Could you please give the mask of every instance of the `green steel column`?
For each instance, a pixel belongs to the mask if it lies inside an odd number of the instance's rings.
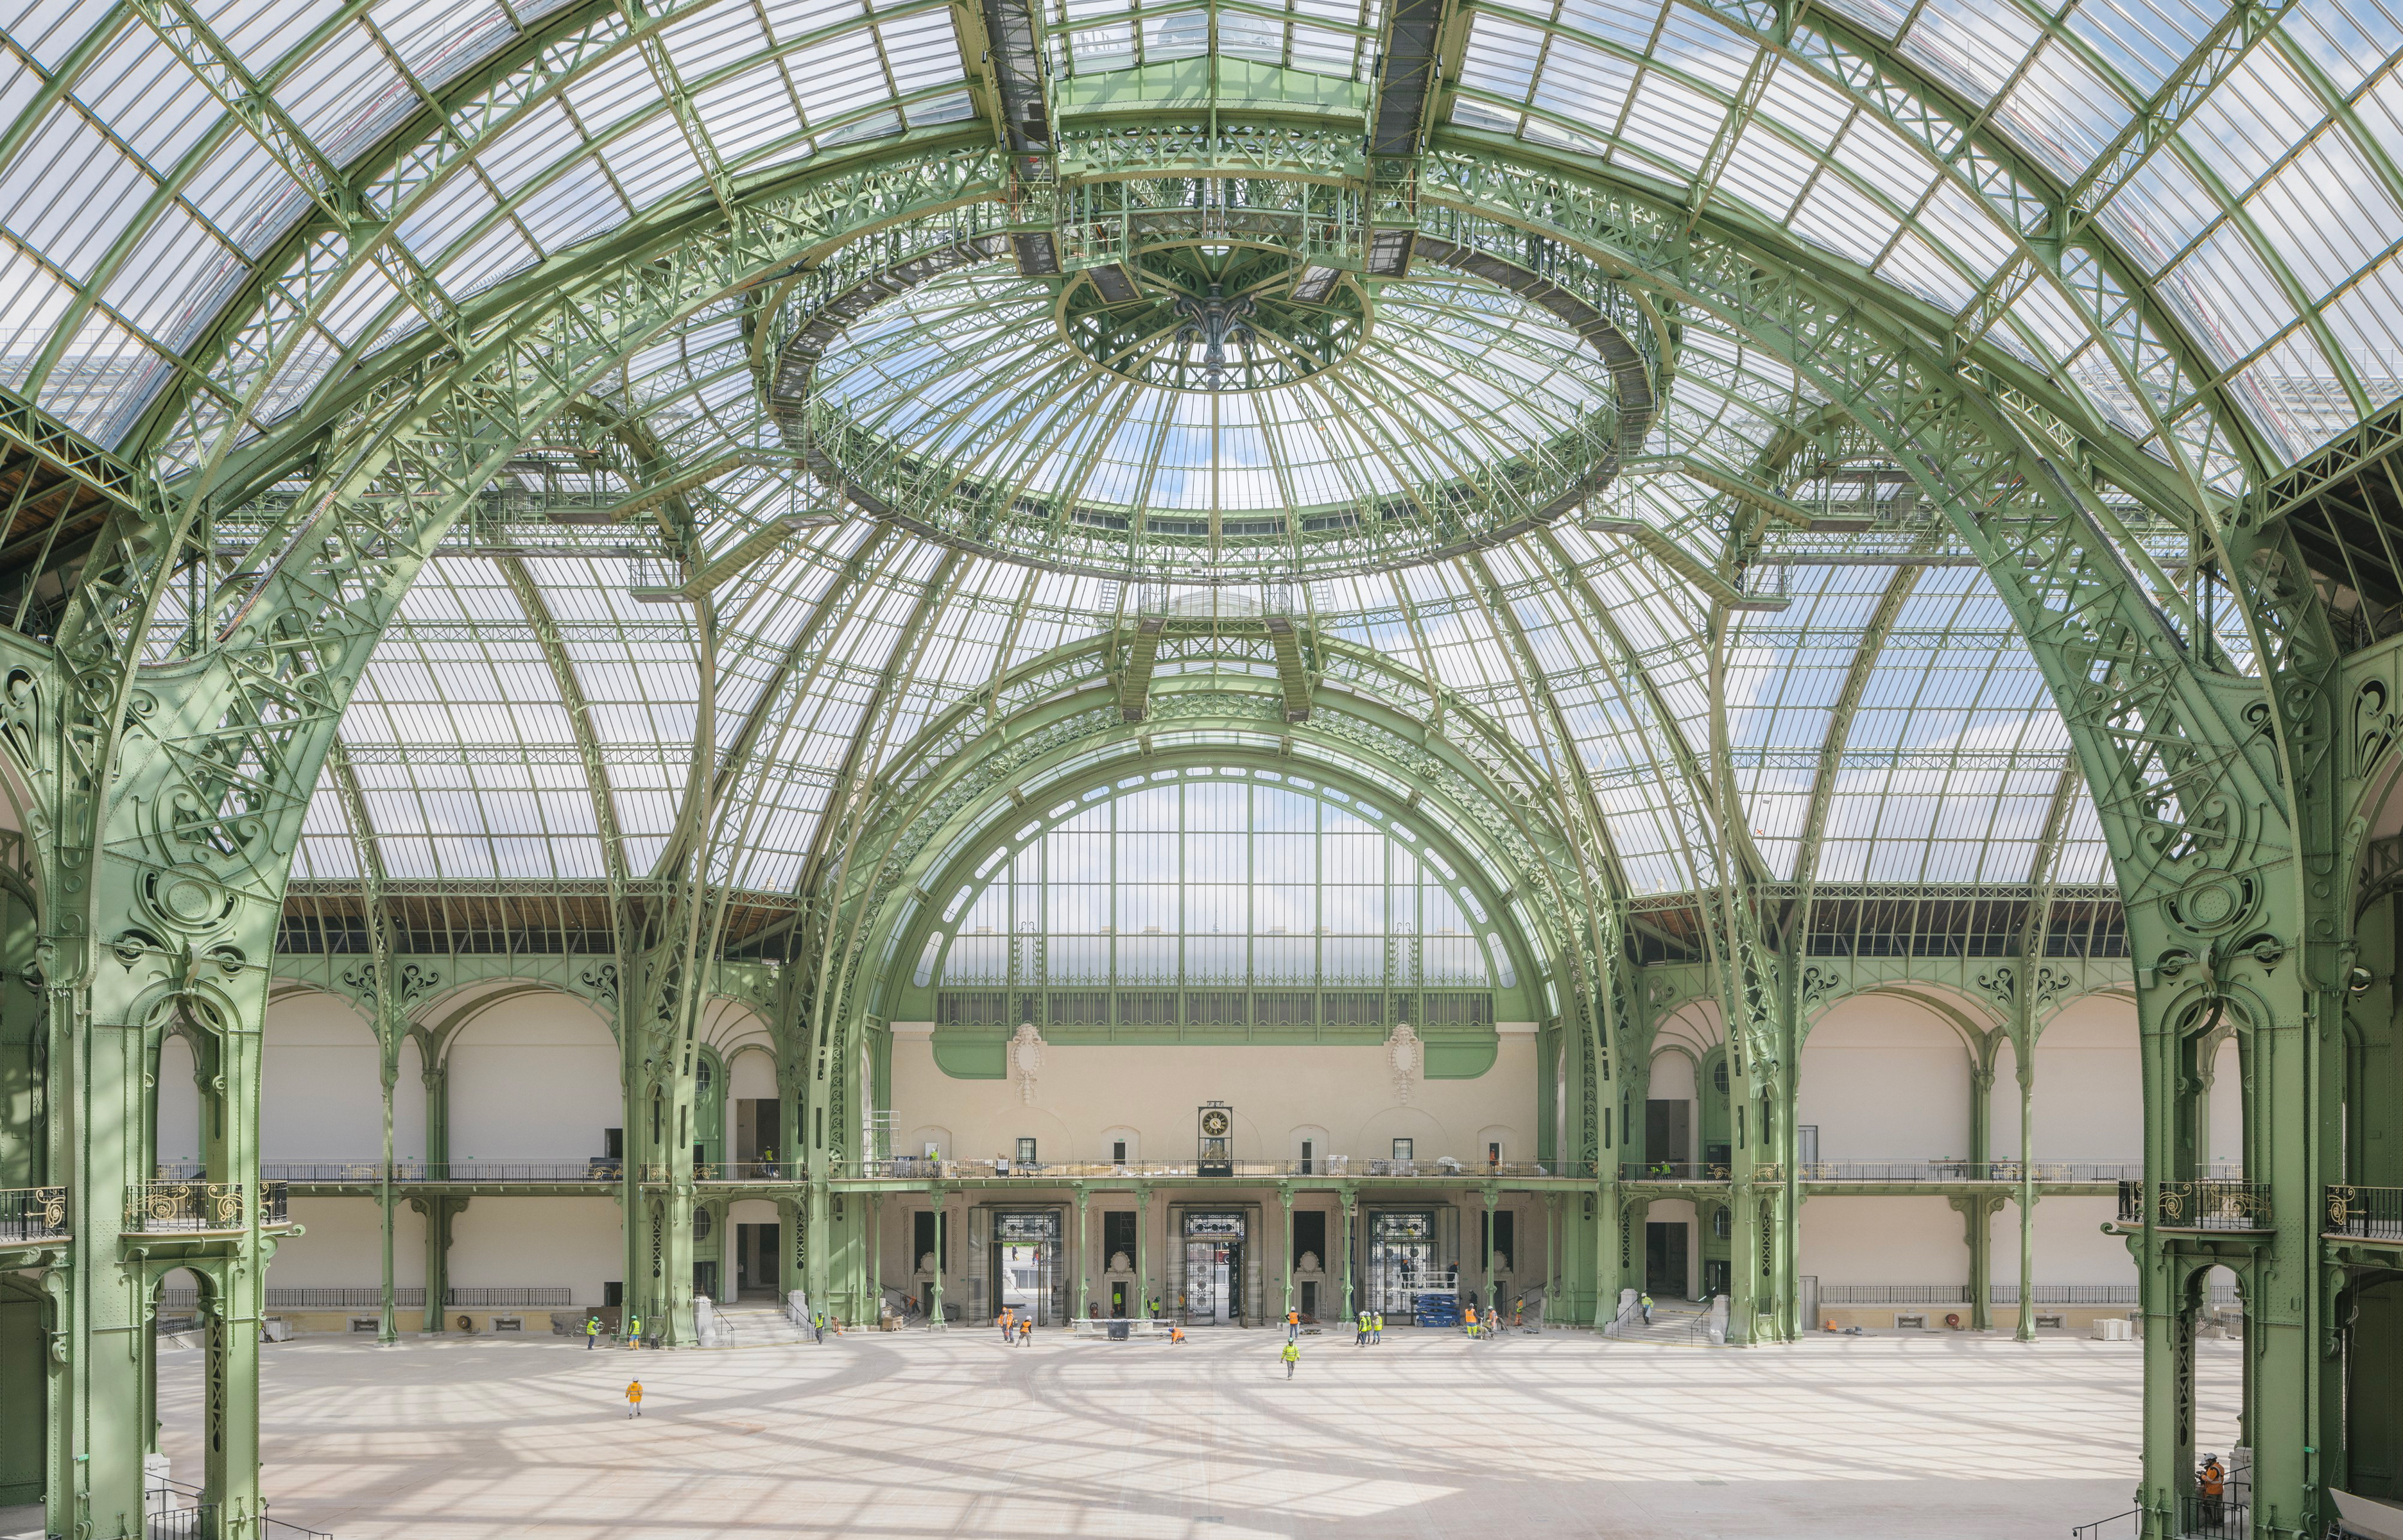
[[[1357,1189],[1346,1183],[1340,1189],[1343,1210],[1344,1273],[1345,1317],[1349,1319],[1356,1316],[1359,1307],[1355,1297],[1354,1260],[1356,1249],[1354,1229],[1357,1201]]]
[[[1139,1287],[1136,1313],[1139,1318],[1150,1318],[1149,1303],[1151,1297],[1148,1237],[1150,1232],[1148,1218],[1151,1190],[1147,1185],[1141,1185],[1135,1189],[1138,1208],[1138,1222],[1136,1231],[1137,1254],[1136,1263]]]
[[[935,1260],[931,1277],[929,1317],[930,1330],[944,1330],[947,1325],[942,1304],[942,1281],[947,1256],[946,1242],[948,1228],[946,1208],[947,1193],[938,1186],[929,1186],[928,1196],[933,1207],[934,1221]]]
[[[1991,1210],[1981,1199],[1965,1232],[1969,1254],[1971,1330],[1985,1331],[1993,1328]],[[1992,1153],[1991,1098],[1994,1076],[1990,1057],[1973,1058],[1970,1082],[1969,1159],[1972,1171],[1983,1176]]]
[[[410,1199],[411,1206],[425,1214],[425,1281],[422,1332],[438,1334],[445,1331],[451,1200],[446,1197],[419,1197]],[[426,1098],[426,1173],[430,1180],[447,1181],[450,1175],[448,1075],[448,1044],[423,1066],[421,1077]],[[630,1272],[626,1298],[634,1300]]]
[[[397,1340],[396,1299],[396,1228],[394,1166],[396,1153],[395,1103],[397,1077],[397,1059],[389,1039],[380,1042],[382,1128],[382,1153],[377,1200],[380,1213],[381,1308],[377,1340],[380,1345],[394,1345]]]
[[[1494,1220],[1498,1200],[1498,1191],[1490,1181],[1483,1188],[1484,1220],[1480,1284],[1485,1296],[1485,1302],[1490,1311],[1498,1304],[1493,1280],[1493,1239]]]
[[[2032,1055],[2024,1046],[2015,1055],[2016,1076],[2020,1089],[2021,1158],[2018,1211],[2020,1237],[2019,1271],[2019,1316],[2015,1331],[2017,1340],[2035,1341],[2035,1253],[2033,1236],[2033,1211],[2035,1201],[2035,1165],[2033,1149]]]
[[[1075,1188],[1076,1210],[1076,1256],[1077,1284],[1074,1318],[1079,1320],[1087,1318],[1090,1306],[1090,1265],[1089,1236],[1089,1209],[1090,1193],[1087,1184],[1077,1183]]]
[[[1284,1218],[1282,1232],[1283,1242],[1282,1277],[1284,1281],[1282,1315],[1290,1315],[1294,1308],[1295,1234],[1293,1214],[1294,1196],[1289,1183],[1280,1184],[1279,1194]]]

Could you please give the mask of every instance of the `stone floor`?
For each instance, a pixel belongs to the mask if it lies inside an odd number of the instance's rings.
[[[1714,1537],[2047,1537],[2128,1507],[2136,1467],[2140,1357],[2133,1345],[1927,1335],[1826,1339],[1751,1352],[1616,1343],[1567,1332],[1473,1345],[1453,1335],[1393,1331],[1381,1348],[1308,1338],[1298,1379],[1285,1380],[1274,1332],[1199,1332],[1188,1344],[1078,1342],[1048,1333],[1030,1349],[1004,1349],[990,1331],[851,1336],[816,1346],[636,1355],[555,1339],[417,1340],[387,1350],[351,1338],[307,1338],[264,1348],[266,1484],[277,1516],[353,1540],[799,1535],[1236,1540],[1240,1536]],[[161,1354],[161,1407],[178,1478],[197,1473],[198,1354]],[[2232,1407],[2239,1370],[2236,1343],[2206,1342],[2198,1387],[2204,1408]],[[646,1390],[644,1419],[628,1422],[620,1394],[636,1368]]]

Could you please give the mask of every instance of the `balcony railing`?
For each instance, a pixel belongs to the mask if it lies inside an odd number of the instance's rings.
[[[1452,1158],[1408,1158],[1317,1156],[1307,1161],[1234,1160],[1222,1169],[1236,1179],[1276,1179],[1287,1177],[1403,1177],[1458,1182],[1541,1179],[1594,1180],[1594,1162],[1478,1161]],[[1194,1160],[1159,1160],[1023,1162],[1005,1159],[957,1159],[924,1157],[899,1157],[872,1160],[834,1161],[830,1173],[837,1179],[1071,1181],[1119,1177],[1188,1177],[1202,1175]]]
[[[691,1169],[693,1181],[707,1183],[799,1183],[806,1180],[806,1165],[798,1161],[696,1162]],[[647,1185],[662,1184],[672,1179],[671,1168],[659,1164],[646,1164],[642,1168],[641,1180]]]
[[[0,1190],[0,1244],[35,1242],[66,1238],[69,1216],[67,1190],[63,1186]]]
[[[399,1161],[390,1167],[395,1184],[564,1185],[608,1185],[622,1180],[623,1161],[605,1158],[525,1161]],[[377,1186],[383,1180],[383,1164],[376,1160],[268,1161],[259,1167],[263,1176],[285,1182],[318,1185]]]
[[[1620,1180],[1630,1182],[1725,1182],[1731,1179],[1730,1166],[1726,1162],[1681,1162],[1661,1160],[1642,1163],[1625,1162],[1620,1165]]]
[[[2237,1180],[2208,1179],[2163,1182],[2157,1185],[2152,1218],[2158,1228],[2232,1231],[2266,1231],[2274,1228],[2269,1185]],[[2118,1217],[2122,1224],[2144,1224],[2147,1219],[2146,1184],[2143,1180],[2121,1180],[2118,1185]]]
[[[1930,1158],[1894,1160],[1846,1160],[1800,1163],[1797,1169],[1799,1180],[1815,1183],[1948,1183],[1969,1182],[2018,1183],[2025,1179],[2042,1183],[2096,1183],[2142,1178],[2142,1161],[2128,1162],[1985,1160]]]
[[[2336,1185],[2326,1187],[2325,1233],[2356,1239],[2403,1242],[2403,1188]]]
[[[247,1225],[246,1211],[255,1202],[261,1226],[285,1223],[288,1218],[288,1186],[282,1181],[263,1182],[252,1190],[241,1184],[177,1181],[134,1185],[127,1189],[123,1228],[134,1232],[220,1232],[243,1229]]]

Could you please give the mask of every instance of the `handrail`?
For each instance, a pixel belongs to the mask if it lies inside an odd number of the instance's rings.
[[[130,1185],[125,1193],[123,1222],[126,1230],[142,1233],[178,1232],[223,1232],[242,1229],[247,1222],[246,1211],[255,1206],[260,1225],[278,1225],[288,1221],[288,1184],[279,1181],[260,1182],[255,1189],[243,1184],[194,1181],[165,1181]]]
[[[1593,1162],[1465,1161],[1448,1157],[1402,1159],[1320,1156],[1309,1160],[1232,1160],[1208,1173],[1240,1177],[1411,1178],[1459,1182],[1538,1179],[1592,1181],[1596,1171]],[[1194,1159],[1170,1160],[1021,1162],[1004,1158],[974,1159],[920,1157],[896,1157],[883,1159],[835,1161],[831,1170],[835,1179],[998,1180],[1059,1180],[1123,1177],[1204,1175]]]
[[[2179,1180],[2156,1183],[2150,1201],[2151,1221],[2163,1228],[2242,1231],[2266,1231],[2275,1228],[2269,1184],[2235,1180]],[[2118,1219],[2122,1224],[2144,1225],[2148,1219],[2147,1183],[2142,1180],[2122,1180],[2118,1183]]]
[[[65,1186],[0,1189],[0,1244],[68,1239],[69,1203]]]
[[[2374,1187],[2348,1185],[2329,1185],[2326,1189],[2324,1211],[2324,1233],[2366,1240],[2403,1241],[2403,1187]]]

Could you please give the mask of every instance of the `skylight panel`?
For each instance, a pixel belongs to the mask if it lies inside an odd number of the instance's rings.
[[[1865,265],[1872,264],[1898,229],[1896,221],[1855,190],[1833,176],[1822,176],[1789,218],[1788,228],[1802,238]]]
[[[1518,25],[1481,12],[1476,16],[1460,76],[1463,87],[1523,101],[1533,82],[1535,64],[1544,44],[1544,35],[1535,28]]]
[[[852,0],[763,0],[757,8],[765,17],[777,46],[787,46],[813,33],[859,17],[861,8]]]
[[[63,104],[53,108],[23,149],[0,173],[0,223],[25,245],[81,282],[138,213],[155,185],[140,166],[113,146],[81,114]]]
[[[504,197],[513,196],[562,160],[580,151],[586,142],[556,100],[535,106],[477,156],[477,163]]]
[[[114,446],[169,370],[168,362],[114,322],[95,314],[86,321],[49,375],[37,398],[37,404],[104,446]]]
[[[309,203],[307,192],[282,170],[264,147],[245,133],[230,134],[186,187],[185,195],[215,227],[230,238],[246,256],[256,258],[296,222]],[[6,206],[6,191],[0,190],[0,206]]]
[[[1995,117],[2015,141],[2067,184],[2102,154],[2132,116],[2131,108],[2064,44],[2055,39],[2043,45],[1997,110]]]
[[[630,136],[617,140],[600,153],[628,201],[638,209],[660,201],[676,189],[696,186],[701,179],[701,168],[681,134],[663,121],[660,133]]]
[[[791,56],[790,73],[801,95],[803,110],[813,127],[824,127],[831,118],[887,98],[886,84],[871,36],[854,33],[814,45]]]
[[[629,217],[629,211],[595,157],[584,156],[574,160],[545,185],[524,197],[514,213],[548,254],[553,254],[616,227]]]
[[[2013,254],[2010,238],[1984,206],[1950,178],[1940,178],[1919,211],[1914,222],[1923,234],[1965,265],[1979,283],[1987,282]]]
[[[2346,353],[2376,407],[2403,393],[2403,257],[2387,257],[2353,285],[2336,295],[2323,313],[2323,321]]]
[[[2192,51],[2202,36],[2220,16],[2219,0],[2082,0],[2066,10],[2065,27],[2091,48],[2143,97],[2150,97]]]
[[[2384,68],[2396,54],[2403,51],[2403,22],[2380,0],[2327,0],[2321,4],[2292,8],[2281,25],[2285,36],[2327,76],[2338,95],[2350,95],[2371,73]]]
[[[128,25],[76,83],[72,95],[153,169],[174,166],[218,118],[222,110],[205,88],[146,26]],[[7,94],[11,117],[23,106],[19,90],[29,98],[35,80],[29,73],[21,75]]]
[[[2171,274],[2161,293],[2189,317],[2189,328],[2215,359],[2225,364],[2249,354],[2297,317],[2240,229],[2225,225]]]
[[[948,8],[900,19],[878,26],[897,90],[905,94],[961,79],[959,47]]]
[[[2033,53],[2044,37],[2036,23],[2007,0],[1926,0],[1901,43],[1904,53],[1919,62],[1973,103],[1983,106],[2004,87],[2021,60]]]
[[[1671,5],[1661,18],[1658,35],[1649,52],[1652,59],[1691,79],[1693,83],[1732,100],[1741,93],[1745,79],[1760,49],[1684,6]]]
[[[472,0],[466,4],[430,4],[425,0],[383,0],[369,13],[374,25],[400,56],[405,65],[424,87],[434,90],[504,46],[516,34],[504,11],[489,0]]]
[[[418,96],[385,60],[373,40],[362,28],[348,26],[278,83],[273,94],[293,120],[333,163],[344,166],[418,107]]]
[[[2142,263],[2148,274],[2157,274],[2171,257],[2192,243],[2222,213],[2216,201],[2176,155],[2158,152],[2101,207],[2100,221],[2126,251],[2149,259]]]
[[[1656,72],[1644,74],[1634,105],[1629,113],[1623,133],[1624,143],[1651,152],[1689,175],[1698,172],[1726,112],[1725,107]],[[1624,151],[1613,151],[1614,160],[1625,160]]]
[[[481,180],[469,173],[455,175],[424,200],[399,227],[399,240],[424,262],[430,262],[496,209],[497,204]]]
[[[729,164],[738,161],[746,154],[799,129],[799,121],[781,70],[773,62],[754,68],[694,94],[694,107],[719,156]]]
[[[1598,130],[1605,130],[1619,118],[1637,69],[1632,63],[1564,41],[1556,41],[1544,67],[1541,84],[1534,95],[1533,105],[1569,122],[1593,125]]]
[[[1297,22],[1289,28],[1292,68],[1349,78],[1358,72],[1362,47],[1358,38],[1347,34]]]
[[[1146,13],[1138,19],[1146,62],[1160,62],[1203,55],[1208,48],[1209,19],[1207,10],[1197,7],[1170,12],[1164,16]]]
[[[2194,152],[2231,192],[2241,192],[2261,176],[2318,121],[2316,115],[2306,117],[2301,109],[2315,100],[2313,91],[2271,49],[2257,49],[2210,94],[2181,129],[2178,143]]]
[[[535,261],[539,255],[524,242],[513,223],[503,222],[492,228],[441,268],[441,283],[454,298],[473,294]]]
[[[9,8],[8,34],[19,46],[27,49],[45,71],[55,71],[64,59],[116,7],[110,0],[21,0]]]
[[[1884,262],[1876,269],[1879,276],[1945,309],[1956,312],[1965,309],[1977,292],[1947,261],[1914,232],[1906,230],[1900,234]]]
[[[2282,339],[2239,375],[2234,393],[2254,423],[2268,434],[2279,457],[2288,463],[2351,424],[2357,418],[2351,400],[2315,340],[2299,328]]]
[[[164,209],[122,264],[104,294],[105,303],[171,348],[183,349],[217,312],[225,298],[249,271],[249,265],[176,206]]]
[[[2313,300],[2322,298],[2403,241],[2403,213],[2345,135],[2328,132],[2303,148],[2290,164],[2263,185],[2246,203],[2255,225]]]
[[[687,19],[668,24],[660,35],[677,73],[689,86],[700,77],[765,51],[769,44],[751,6],[705,6]]]

